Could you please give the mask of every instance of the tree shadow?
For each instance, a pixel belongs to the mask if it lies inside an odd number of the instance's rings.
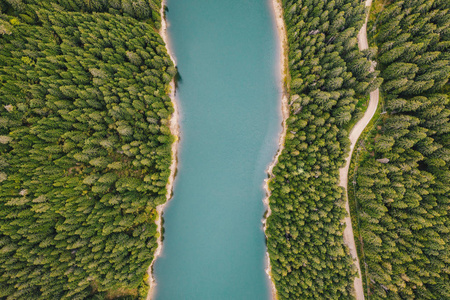
[[[177,72],[174,77],[175,90],[175,94],[177,89],[178,89],[180,83],[181,85],[182,81],[182,77],[177,67],[175,68],[177,68]]]

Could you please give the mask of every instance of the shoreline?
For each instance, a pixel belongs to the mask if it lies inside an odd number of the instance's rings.
[[[156,207],[157,215],[155,222],[157,226],[157,231],[159,235],[157,239],[157,248],[154,254],[153,260],[148,268],[147,273],[149,277],[148,281],[149,289],[147,296],[147,300],[151,300],[156,286],[156,283],[153,272],[153,267],[156,260],[161,254],[163,245],[162,240],[162,216],[165,207],[173,196],[173,189],[177,168],[178,162],[177,158],[180,135],[179,120],[179,113],[178,104],[175,96],[176,92],[175,76],[170,83],[170,92],[169,96],[173,105],[174,111],[170,118],[170,122],[169,126],[171,134],[175,137],[175,141],[172,143],[171,150],[171,155],[172,163],[170,167],[170,173],[166,187],[167,192],[166,197],[166,202]],[[161,26],[159,33],[163,40],[168,54],[174,65],[176,67],[176,62],[170,47],[170,44],[167,32],[167,23],[164,10],[166,4],[166,0],[162,0],[160,12],[161,18]]]
[[[283,12],[281,0],[271,0],[272,15],[275,20],[278,35],[277,39],[279,54],[278,68],[281,72],[279,77],[282,93],[281,100],[282,130],[279,137],[278,144],[278,149],[272,161],[266,170],[267,177],[264,181],[265,198],[262,200],[266,209],[263,220],[262,220],[265,237],[267,242],[267,237],[266,233],[267,227],[267,218],[271,215],[271,211],[269,201],[271,194],[269,187],[269,181],[274,178],[273,171],[274,166],[277,164],[280,155],[284,149],[284,143],[287,130],[286,120],[289,116],[288,95],[286,84],[286,80],[288,76],[288,70],[287,63],[288,59],[287,54],[288,49],[287,38],[287,33],[283,17]],[[272,299],[277,300],[277,292],[275,284],[272,277],[272,272],[269,255],[266,243],[266,267],[265,271],[271,284]]]

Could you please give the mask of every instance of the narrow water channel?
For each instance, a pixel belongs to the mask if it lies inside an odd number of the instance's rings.
[[[169,38],[181,77],[177,92],[181,118],[181,140],[178,158],[179,162],[173,197],[164,212],[164,236],[162,252],[154,266],[156,288],[153,299],[164,300],[192,299],[203,300],[271,299],[270,285],[265,270],[265,243],[262,225],[265,171],[276,153],[281,126],[280,99],[281,91],[279,74],[277,38],[271,3],[267,0],[169,0],[167,16]]]

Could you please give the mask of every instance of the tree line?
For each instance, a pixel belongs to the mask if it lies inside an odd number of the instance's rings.
[[[357,45],[357,34],[364,22],[365,14],[364,2],[353,0],[323,1],[319,0],[306,0],[302,1],[282,0],[287,31],[289,51],[288,55],[290,82],[289,116],[287,120],[287,133],[283,150],[273,171],[274,177],[268,182],[271,193],[269,201],[272,212],[267,221],[267,245],[271,263],[272,273],[279,299],[353,299],[353,279],[356,273],[350,254],[343,242],[344,218],[346,214],[343,189],[338,186],[339,168],[343,166],[350,145],[346,125],[354,116],[356,102],[380,85],[381,79],[376,79],[377,72],[370,72],[373,49],[360,52]]]
[[[125,297],[130,298],[145,297],[148,291],[146,272],[157,246],[156,206],[165,202],[167,180],[170,173],[172,136],[168,127],[173,108],[168,94],[169,84],[176,72],[157,31],[159,2],[131,0],[114,1],[100,0],[85,1],[77,0],[39,1],[0,0],[0,280],[0,299],[97,299]]]
[[[359,208],[360,228],[367,268],[370,299],[450,299],[450,247],[450,219],[448,214],[450,206],[450,105],[449,101],[450,51],[450,2],[443,0],[428,0],[400,1],[396,0],[385,4],[384,9],[376,16],[373,24],[374,40],[378,48],[376,59],[384,81],[381,87],[387,113],[381,119],[381,124],[365,145],[367,150],[357,172],[356,189],[356,198]]]

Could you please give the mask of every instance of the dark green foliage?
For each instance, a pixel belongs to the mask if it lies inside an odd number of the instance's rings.
[[[363,4],[359,1],[321,1],[310,0],[306,1],[283,1],[284,15],[287,27],[289,47],[290,95],[290,116],[287,120],[287,133],[284,149],[274,170],[274,177],[268,185],[271,191],[270,204],[273,214],[268,218],[267,243],[270,256],[273,276],[280,299],[352,299],[353,279],[356,274],[350,255],[343,243],[343,219],[346,214],[344,206],[343,190],[338,185],[338,170],[343,164],[349,149],[348,133],[344,128],[351,118],[358,99],[379,85],[379,81],[374,79],[375,74],[370,71],[369,52],[363,53],[358,50],[356,36],[363,23],[365,14]]]
[[[150,25],[119,14],[70,12],[47,5],[38,6],[30,5],[23,9],[35,11],[37,21],[30,26],[20,16],[0,15],[1,20],[9,32],[0,35],[0,254],[0,299],[90,299],[103,299],[106,293],[120,289],[134,291],[145,283],[143,279],[157,246],[156,240],[155,207],[165,201],[166,183],[170,172],[172,136],[167,125],[173,109],[170,99],[167,95],[168,84],[174,74],[174,68],[161,38]]]
[[[373,151],[365,158],[358,170],[356,196],[360,210],[361,232],[370,285],[370,299],[450,299],[450,259],[449,255],[450,235],[450,219],[448,215],[450,204],[450,135],[448,82],[450,74],[450,1],[417,0],[413,1],[392,1],[378,16],[376,42],[379,46],[378,60],[382,76],[386,79],[382,86],[388,114],[383,116],[382,123],[373,142]]]

